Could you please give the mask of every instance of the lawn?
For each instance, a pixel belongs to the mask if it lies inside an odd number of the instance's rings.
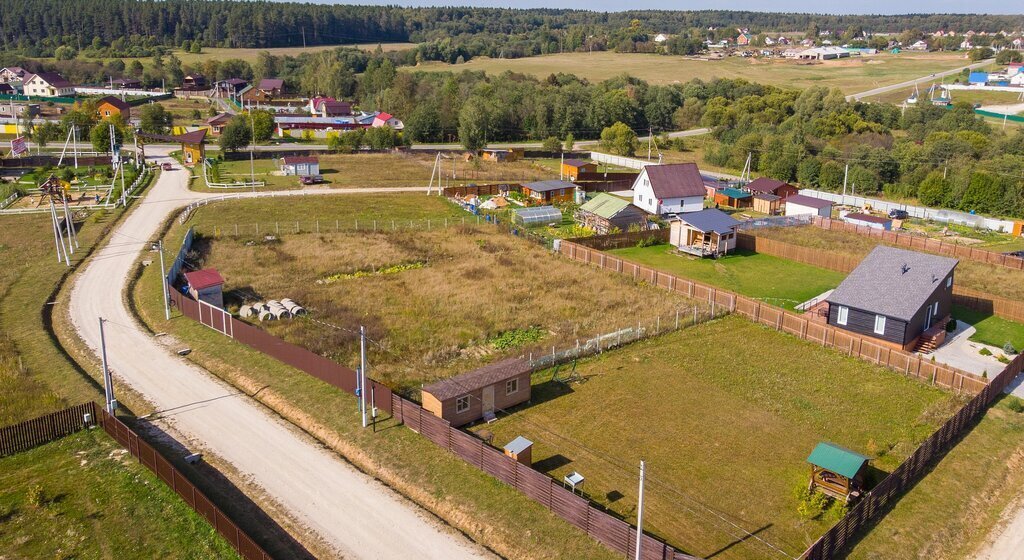
[[[953,310],[952,314],[956,319],[961,320],[975,327],[978,331],[969,338],[973,341],[994,346],[1001,348],[1009,341],[1015,349],[1024,350],[1024,324],[1004,319],[985,312],[972,310],[964,307],[956,306]]]
[[[462,372],[504,357],[573,346],[578,341],[642,322],[646,325],[674,322],[677,310],[685,317],[694,304],[681,295],[665,293],[653,287],[636,285],[626,278],[600,273],[574,262],[556,258],[544,247],[511,236],[489,225],[462,225],[455,217],[446,230],[436,218],[430,231],[423,228],[392,230],[380,222],[375,233],[364,218],[362,231],[351,231],[291,234],[281,231],[271,243],[252,235],[224,236],[197,244],[204,266],[216,268],[226,278],[227,306],[233,310],[243,303],[289,297],[309,309],[312,318],[260,323],[267,331],[344,364],[355,365],[358,357],[357,327],[364,324],[373,343],[368,351],[375,377],[398,388],[414,389],[424,382]],[[397,204],[427,204],[443,216],[447,202],[421,195],[394,196]],[[319,198],[289,201],[289,205],[301,205],[309,214],[318,211]],[[521,343],[509,348],[497,341],[502,333],[522,334]],[[167,246],[176,246],[180,238],[171,238]]]
[[[189,98],[178,98],[177,97],[156,102],[163,106],[167,112],[171,113],[174,126],[183,126],[204,124],[206,120],[211,116],[210,111],[211,107],[220,113],[221,109],[219,104],[209,100],[197,97]],[[133,109],[133,115],[140,114],[143,106],[138,106]],[[199,117],[194,116],[195,111],[199,111],[200,115]]]
[[[673,253],[670,244],[660,244],[648,247],[617,249],[609,252],[627,259],[690,279],[732,291],[775,305],[790,309],[819,295],[829,289],[835,288],[845,278],[845,274],[816,267],[768,255],[745,251],[737,251],[718,259],[702,259]]]
[[[1011,490],[1021,488],[1024,482],[1024,414],[1012,410],[1009,405],[1016,398],[1007,396],[992,407],[954,449],[948,452],[929,474],[900,499],[892,511],[855,546],[847,558],[854,560],[871,560],[887,558],[927,558],[935,560],[949,560],[973,557],[992,529],[1000,523],[1004,511],[1015,504],[1018,493]]]
[[[789,88],[814,86],[837,87],[847,93],[854,93],[967,65],[961,56],[949,54],[883,54],[815,64],[804,64],[789,60],[767,60],[732,57],[721,60],[707,60],[650,54],[595,52],[591,53],[566,53],[515,59],[496,59],[477,57],[464,64],[454,65],[433,62],[414,67],[402,67],[402,71],[485,71],[494,75],[509,71],[529,74],[542,79],[551,74],[570,70],[573,74],[591,81],[601,81],[626,73],[654,84],[684,83],[692,79],[736,78]]]
[[[495,422],[478,428],[492,431],[499,446],[520,435],[534,441],[533,465],[559,480],[573,470],[586,476],[585,491],[590,498],[631,520],[636,519],[637,461],[646,461],[645,528],[696,556],[722,558],[770,558],[779,555],[756,539],[735,543],[745,530],[796,557],[831,524],[827,519],[800,520],[794,490],[808,485],[807,456],[818,441],[831,441],[871,456],[875,482],[893,469],[959,405],[957,398],[893,372],[733,316],[652,339],[578,363],[577,371],[585,381],[568,387],[551,379],[552,371],[535,373],[532,402]]]
[[[861,257],[866,255],[881,242],[877,239],[853,233],[827,230],[811,226],[804,227],[768,228],[757,230],[757,235],[802,246],[815,248],[825,251]],[[961,286],[1005,298],[1017,300],[1024,299],[1024,272],[973,261],[961,260],[957,268],[956,282]]]
[[[0,549],[9,558],[238,558],[237,554],[202,517],[186,505],[174,492],[98,428],[69,436],[57,441],[0,460]],[[38,497],[31,496],[35,488]]]
[[[336,154],[319,156],[320,169],[327,186],[336,188],[359,187],[428,187],[435,163],[435,157],[427,154],[405,153],[386,154]],[[524,160],[506,163],[479,161],[467,162],[461,159],[442,159],[442,172],[445,186],[463,185],[469,183],[510,183],[558,178],[558,169],[545,160]],[[266,181],[268,188],[299,188],[298,178],[293,176],[288,177],[274,174],[278,169],[279,160],[258,159],[254,162],[256,179]],[[244,152],[245,159],[218,163],[220,182],[245,181],[251,177],[250,163]],[[435,176],[434,187],[439,183]]]

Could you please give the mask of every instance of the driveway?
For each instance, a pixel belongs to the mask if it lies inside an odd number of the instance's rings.
[[[124,302],[125,288],[135,260],[148,246],[166,217],[190,202],[212,196],[188,191],[188,173],[175,163],[175,170],[161,173],[156,184],[112,234],[109,244],[99,250],[78,274],[71,293],[70,312],[77,331],[94,352],[99,348],[98,316],[106,319],[107,356],[117,386],[127,385],[147,399],[156,409],[174,412],[154,422],[193,450],[208,452],[229,463],[238,474],[231,480],[250,495],[258,490],[276,504],[292,522],[312,533],[297,535],[307,546],[314,540],[324,543],[339,557],[367,559],[413,558],[430,559],[465,559],[491,557],[487,552],[372,478],[360,472],[308,436],[199,367],[171,353],[138,325]],[[167,148],[151,147],[156,162],[170,161]],[[375,189],[328,190],[318,191],[341,195]]]

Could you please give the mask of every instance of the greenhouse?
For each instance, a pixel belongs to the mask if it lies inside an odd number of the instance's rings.
[[[514,210],[513,221],[528,227],[544,225],[555,225],[560,224],[563,218],[561,211],[553,206],[541,206],[518,209]]]

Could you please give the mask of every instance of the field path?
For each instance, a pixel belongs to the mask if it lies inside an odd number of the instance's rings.
[[[990,536],[990,540],[979,553],[975,556],[975,560],[1001,560],[1015,558],[1019,558],[1024,550],[1024,503],[1018,501],[1010,505],[1004,513],[1005,524],[998,527]]]
[[[963,69],[974,69],[994,63],[994,59],[987,59],[966,66],[939,72],[926,76],[906,81],[900,83],[876,88],[866,91],[845,96],[847,101],[859,101],[866,97],[873,96],[904,88],[909,88],[917,84],[923,84],[932,81],[940,80],[944,77],[960,73]]]
[[[379,482],[362,473],[287,422],[274,415],[248,397],[156,342],[137,322],[126,305],[125,290],[136,259],[149,244],[168,215],[186,204],[212,195],[188,191],[188,173],[175,162],[175,170],[161,173],[157,182],[77,276],[71,295],[70,314],[79,334],[94,352],[99,348],[98,316],[106,318],[107,357],[117,385],[129,385],[162,412],[155,422],[188,447],[216,455],[231,464],[238,474],[227,473],[249,496],[260,492],[288,517],[289,525],[303,528],[296,536],[305,546],[327,547],[338,557],[368,559],[412,558],[456,560],[491,557],[488,553]],[[168,148],[154,148],[155,162],[169,162]],[[400,189],[323,190],[334,194]]]

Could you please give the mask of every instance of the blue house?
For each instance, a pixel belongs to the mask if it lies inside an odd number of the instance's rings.
[[[988,72],[971,72],[967,81],[971,84],[986,84],[988,80]]]

